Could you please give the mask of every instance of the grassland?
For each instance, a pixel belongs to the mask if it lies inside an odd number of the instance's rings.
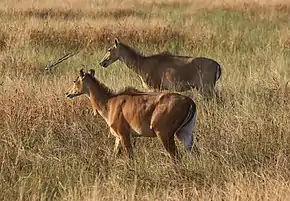
[[[289,121],[290,115],[289,90],[286,84],[290,79],[290,4],[285,1],[217,1],[184,1],[178,0],[162,1],[144,0],[140,1],[94,0],[72,0],[68,1],[28,0],[2,0],[0,14],[0,156],[0,200],[139,200],[290,200],[290,126]],[[223,70],[222,78],[218,84],[218,92],[223,99],[206,101],[194,91],[185,93],[196,101],[198,108],[198,115],[195,133],[200,136],[199,146],[202,152],[199,158],[184,156],[178,169],[173,169],[168,156],[157,139],[137,139],[134,149],[135,155],[135,163],[128,165],[124,157],[113,159],[112,154],[114,139],[108,136],[108,128],[99,116],[93,117],[88,100],[84,97],[71,100],[64,98],[64,94],[83,65],[96,70],[96,76],[110,87],[118,90],[125,86],[134,86],[142,90],[142,85],[135,74],[130,71],[120,62],[105,70],[98,67],[98,62],[112,42],[115,36],[122,41],[137,48],[146,55],[163,51],[169,51],[176,54],[209,57],[219,61]],[[82,52],[61,64],[50,73],[43,70],[45,65],[63,55],[81,48]]]

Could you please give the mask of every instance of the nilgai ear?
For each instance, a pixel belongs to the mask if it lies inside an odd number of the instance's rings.
[[[115,44],[118,48],[119,42],[118,38],[115,38]]]
[[[78,72],[80,73],[80,77],[82,77],[82,79],[85,75],[83,68]]]
[[[95,70],[93,69],[90,69],[88,72],[93,78],[95,74]]]

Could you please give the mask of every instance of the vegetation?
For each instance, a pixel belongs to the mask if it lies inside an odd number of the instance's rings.
[[[286,83],[290,78],[290,21],[290,4],[285,1],[237,1],[223,0],[207,1],[175,0],[109,1],[73,0],[67,1],[45,0],[5,0],[0,2],[1,7],[0,14],[0,91],[0,200],[204,200],[290,200],[290,194],[290,117],[289,88]],[[196,100],[198,112],[195,134],[200,135],[198,145],[202,152],[199,158],[188,156],[179,149],[183,156],[182,162],[178,168],[173,168],[169,158],[158,139],[137,139],[134,147],[135,163],[127,164],[126,158],[122,156],[116,159],[112,156],[114,137],[108,137],[108,128],[100,116],[94,116],[88,100],[84,97],[69,100],[63,95],[76,77],[79,69],[86,65],[85,69],[94,68],[98,78],[111,88],[118,90],[126,86],[133,86],[142,90],[142,85],[138,77],[119,62],[104,70],[97,64],[108,47],[113,44],[114,37],[138,49],[146,55],[163,51],[169,51],[176,54],[208,57],[217,60],[222,66],[222,77],[217,86],[220,99],[205,101],[195,90],[184,93]],[[44,72],[45,65],[76,49],[82,49],[80,53],[62,63],[50,72]]]

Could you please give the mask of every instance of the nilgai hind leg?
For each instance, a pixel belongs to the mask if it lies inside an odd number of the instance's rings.
[[[175,163],[180,160],[178,153],[178,152],[174,139],[174,134],[167,135],[168,133],[157,131],[155,131],[156,134],[160,140],[162,144],[166,150],[169,154],[174,163]]]
[[[163,118],[166,116],[162,115],[162,114],[166,113],[166,109],[164,108],[160,108],[159,112],[153,113],[150,128],[154,131],[156,135],[160,140],[166,150],[170,155],[170,156],[174,163],[175,163],[180,160],[179,159],[177,148],[174,140],[174,136],[176,131],[179,126],[180,122],[178,120],[176,121],[172,121],[171,124],[167,124],[169,123],[168,118]],[[172,115],[167,113],[168,116]]]
[[[120,146],[120,141],[121,141],[119,137],[116,137],[115,141],[114,150],[113,151],[114,157],[118,157],[116,156],[120,155],[121,151]]]

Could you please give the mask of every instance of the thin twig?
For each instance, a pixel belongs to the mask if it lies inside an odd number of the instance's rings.
[[[80,52],[81,51],[76,51],[78,52],[70,53],[69,53],[58,59],[57,61],[46,67],[45,66],[45,70],[51,70],[51,68],[66,60]]]
[[[90,40],[86,46],[85,48],[81,49],[78,50],[72,53],[69,53],[60,58],[56,61],[48,66],[45,67],[45,70],[51,70],[51,69],[59,64],[64,61],[77,54],[82,51],[82,50],[87,49],[90,44],[92,40]]]

